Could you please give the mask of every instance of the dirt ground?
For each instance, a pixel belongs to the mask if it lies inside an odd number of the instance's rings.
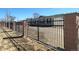
[[[46,51],[51,50],[51,49],[47,47],[42,44],[40,44],[36,41],[31,39],[32,38],[26,38],[28,37],[24,38],[19,38],[15,39],[19,45],[20,45],[26,49],[26,51]],[[10,40],[11,39],[4,39],[2,38],[7,37],[3,31],[4,30],[0,29],[0,51],[17,51],[17,49],[12,43]],[[17,36],[16,31],[13,31],[9,29],[5,28],[4,27],[5,31],[6,31],[12,36]]]
[[[11,40],[4,39],[2,38],[6,37],[6,36],[2,29],[0,27],[0,51],[17,51],[17,50],[14,46],[10,41]]]

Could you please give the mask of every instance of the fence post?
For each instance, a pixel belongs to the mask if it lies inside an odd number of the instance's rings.
[[[23,30],[21,31],[23,31],[22,35],[24,36],[24,20],[22,26],[23,24]]]
[[[37,36],[39,42],[39,19],[37,22]]]

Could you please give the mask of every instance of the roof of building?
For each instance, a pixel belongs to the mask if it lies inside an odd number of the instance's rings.
[[[62,16],[69,14],[79,14],[79,12],[70,12],[72,13],[68,13],[58,14],[47,16],[45,17],[51,17]]]

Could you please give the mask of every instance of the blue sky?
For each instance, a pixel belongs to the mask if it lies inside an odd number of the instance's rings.
[[[16,17],[16,19],[21,20],[26,19],[24,18],[29,18],[33,16],[33,13],[37,13],[41,15],[47,15],[45,16],[50,15],[59,14],[64,13],[75,12],[79,12],[79,8],[0,8],[0,18],[3,18],[5,15],[7,11],[9,11],[11,15]]]

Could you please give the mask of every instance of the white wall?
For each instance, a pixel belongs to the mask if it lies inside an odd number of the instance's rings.
[[[64,20],[63,16],[57,16],[59,17],[54,17],[54,20]],[[63,21],[57,21],[59,22],[54,22],[54,25],[63,25]]]

